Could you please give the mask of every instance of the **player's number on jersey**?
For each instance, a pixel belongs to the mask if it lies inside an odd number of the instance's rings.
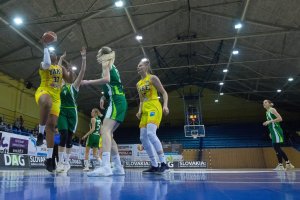
[[[56,83],[60,82],[59,81],[59,77],[53,77],[53,81]]]

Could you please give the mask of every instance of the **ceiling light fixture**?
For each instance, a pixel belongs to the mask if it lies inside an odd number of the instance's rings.
[[[20,25],[23,24],[23,19],[19,17],[15,17],[13,20],[16,25]]]
[[[141,41],[143,38],[144,37],[140,35],[136,35],[136,40]]]
[[[239,51],[237,50],[233,50],[232,53],[234,55],[238,55],[239,53]]]
[[[123,7],[124,6],[124,2],[120,0],[119,0],[115,2],[115,6],[118,7]]]
[[[241,29],[243,25],[240,23],[236,23],[238,24],[235,24],[234,28],[235,26],[235,29]]]

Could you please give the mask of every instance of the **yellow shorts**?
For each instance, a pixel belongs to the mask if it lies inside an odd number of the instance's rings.
[[[53,90],[46,87],[39,87],[36,92],[35,95],[35,99],[37,104],[39,104],[39,99],[42,95],[47,94],[51,97],[52,101],[52,105],[51,109],[50,114],[52,114],[56,116],[59,116],[60,110],[61,101],[60,98],[60,93],[53,91]]]
[[[102,136],[100,134],[99,144],[99,148],[102,148]]]
[[[162,117],[162,108],[161,103],[157,100],[149,100],[151,101],[147,101],[143,102],[142,113],[142,114],[139,126],[140,128],[144,128],[150,123],[157,125],[157,127],[159,127]]]

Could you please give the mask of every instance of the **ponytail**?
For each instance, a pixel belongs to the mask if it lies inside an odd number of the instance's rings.
[[[96,116],[102,117],[102,115],[99,109],[97,108],[93,108],[94,113],[95,111]]]
[[[270,107],[274,107],[274,103],[270,100],[267,99],[266,101],[270,104]]]

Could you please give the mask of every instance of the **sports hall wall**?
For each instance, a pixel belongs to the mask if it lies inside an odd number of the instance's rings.
[[[249,100],[242,98],[232,96],[228,95],[221,96],[219,104],[214,102],[217,95],[216,92],[208,89],[204,89],[203,94],[201,101],[203,120],[203,124],[207,125],[212,124],[237,123],[253,123],[253,122],[262,124],[265,120],[265,110],[262,105],[263,99],[259,102]],[[170,114],[167,116],[163,116],[161,125],[164,126],[165,125],[175,127],[183,127],[184,123],[184,112],[183,99],[179,96],[178,92],[182,94],[189,95],[198,95],[198,87],[194,86],[186,86],[186,87],[176,90],[169,92],[169,106]],[[122,123],[122,127],[138,127],[139,120],[135,116],[138,110],[138,107],[134,107],[129,109],[123,125]],[[289,112],[284,110],[279,107],[276,107],[276,102],[275,103],[276,108],[282,116],[285,122],[290,121],[295,121],[300,120],[300,114],[295,112]]]
[[[25,128],[29,129],[33,129],[39,122],[39,110],[34,98],[35,90],[33,89],[27,89],[24,84],[23,80],[17,81],[6,75],[0,72],[0,92],[1,96],[0,101],[0,116],[3,117],[5,122],[9,124],[13,124],[16,118],[22,115],[24,120],[24,124]],[[77,132],[79,134],[85,133],[88,129],[88,123],[89,119],[81,113],[79,113],[79,122]]]
[[[263,148],[230,148],[208,149],[204,149],[200,152],[202,152],[202,160],[207,161],[208,168],[216,169],[237,168],[274,168],[278,163],[275,152],[274,152],[273,148],[269,147]],[[300,167],[300,153],[295,149],[291,147],[284,147],[283,149],[286,153],[290,160],[296,167]],[[190,161],[195,160],[199,160],[199,156],[200,150],[184,150],[183,154],[184,160]]]

